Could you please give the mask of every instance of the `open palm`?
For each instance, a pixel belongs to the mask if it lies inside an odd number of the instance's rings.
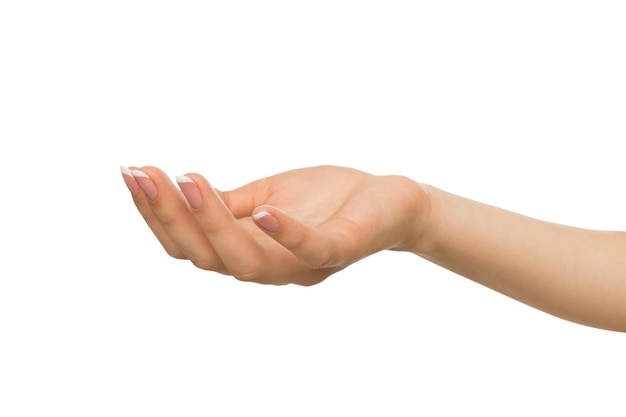
[[[138,184],[133,193],[137,208],[168,253],[177,258],[188,259],[201,268],[232,275],[241,280],[275,284],[295,283],[305,285],[315,284],[363,257],[384,249],[404,249],[416,235],[415,230],[422,222],[420,213],[427,213],[425,193],[420,185],[404,177],[394,176],[376,176],[345,167],[321,166],[290,171],[256,181],[232,191],[216,191],[200,174],[190,174],[178,178],[180,190],[158,168],[148,167],[132,171],[133,178],[124,177],[133,192],[133,180]]]

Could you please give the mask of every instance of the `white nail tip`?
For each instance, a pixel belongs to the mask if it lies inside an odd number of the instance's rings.
[[[177,183],[193,183],[193,180],[190,178],[186,176],[176,176],[175,179]]]
[[[140,177],[149,178],[149,176],[143,172],[138,170],[132,170],[130,171],[133,177]]]
[[[253,215],[253,219],[256,220],[257,220],[268,215],[270,215],[270,213],[266,211],[261,211]]]
[[[131,176],[132,176],[131,170],[127,167],[122,165],[120,165],[121,172],[126,175]]]

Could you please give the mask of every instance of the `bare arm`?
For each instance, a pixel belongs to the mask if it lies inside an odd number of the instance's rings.
[[[377,176],[349,168],[325,166],[294,170],[256,181],[232,191],[217,191],[198,173],[178,178],[178,188],[158,168],[123,169],[123,175],[138,209],[168,254],[176,258],[188,259],[200,268],[234,276],[241,280],[269,284],[315,284],[366,256],[386,249],[412,252],[441,266],[529,305],[568,320],[591,326],[626,332],[626,233],[585,230],[541,221],[466,199],[400,176]]]
[[[588,230],[541,221],[460,197],[426,185],[431,201],[430,221],[423,235],[415,242],[412,252],[448,269],[527,304],[568,320],[591,326],[626,332],[626,233]]]

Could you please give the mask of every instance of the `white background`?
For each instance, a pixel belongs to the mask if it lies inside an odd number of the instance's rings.
[[[626,230],[623,145],[626,138],[626,10],[621,1],[436,1],[315,1],[168,2],[164,1],[9,1],[0,2],[0,171],[2,175],[0,295],[0,416],[149,416],[489,415],[625,415],[626,335],[584,327],[542,313],[408,254],[379,253],[313,287],[274,287],[243,283],[167,257],[138,215],[120,176],[118,165],[157,165],[173,176],[193,171],[204,173],[217,188],[228,189],[286,169],[319,164],[345,165],[380,174],[402,174],[449,191],[546,220],[592,228]]]

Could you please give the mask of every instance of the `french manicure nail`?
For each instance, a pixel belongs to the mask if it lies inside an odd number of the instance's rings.
[[[148,175],[143,172],[139,170],[131,170],[132,175],[135,180],[141,189],[146,195],[150,200],[154,200],[157,196],[158,192],[156,187]]]
[[[186,176],[177,176],[176,180],[181,190],[188,202],[191,207],[195,209],[201,207],[202,203],[202,196],[198,187],[192,179]]]
[[[125,166],[120,165],[120,167],[124,181],[131,193],[132,197],[137,197],[141,193],[141,189],[133,177],[131,170]]]
[[[253,215],[253,219],[262,227],[266,230],[273,233],[277,232],[279,229],[279,223],[277,219],[270,213],[266,211],[259,211]]]

